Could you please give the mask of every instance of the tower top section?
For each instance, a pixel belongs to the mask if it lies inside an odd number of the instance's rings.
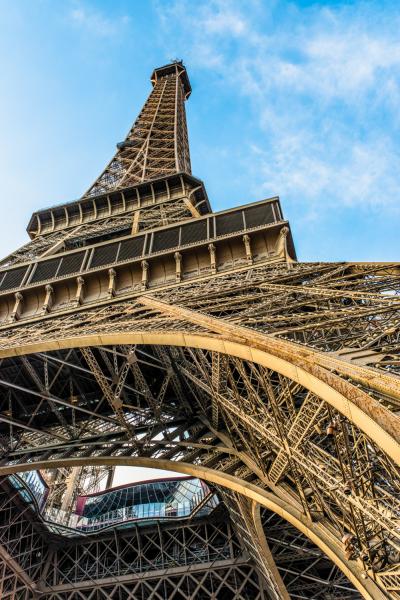
[[[187,218],[202,216],[211,210],[203,184],[191,175],[190,154],[185,111],[185,102],[191,93],[191,86],[185,66],[181,60],[173,60],[168,64],[155,68],[151,75],[152,90],[125,138],[116,144],[116,152],[103,171],[80,199],[71,203],[64,203],[37,211],[32,216],[27,230],[32,238],[43,233],[71,227],[77,223],[95,222],[104,217],[106,211],[109,217],[132,210],[137,210],[136,230],[144,228],[145,216],[154,215],[146,220],[154,227]],[[180,193],[179,206],[173,215],[171,208],[154,208],[164,197],[173,204]],[[145,205],[152,205],[152,210],[144,211]],[[162,217],[152,214],[156,211],[163,213]]]
[[[152,71],[151,79],[153,89],[125,139],[117,144],[117,152],[101,174],[86,192],[83,197],[89,197],[111,192],[180,173],[191,174],[190,156],[184,103],[192,91],[186,69],[181,61],[175,61]]]
[[[190,96],[192,90],[187,71],[182,61],[175,61],[159,68],[155,68],[151,76],[151,81],[154,86],[159,80],[163,78],[171,75],[179,78],[183,86],[185,94],[185,100]]]

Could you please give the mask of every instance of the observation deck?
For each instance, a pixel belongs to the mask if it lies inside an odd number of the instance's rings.
[[[73,529],[78,534],[95,532],[112,527],[128,527],[132,525],[146,525],[160,521],[174,521],[207,516],[218,506],[219,500],[204,481],[193,477],[167,478],[131,483],[84,496],[78,496],[74,511],[70,513],[57,509],[46,509],[46,501],[49,489],[39,471],[30,471],[9,477],[10,484],[18,491],[20,496],[40,518],[48,528],[57,533],[71,535]]]

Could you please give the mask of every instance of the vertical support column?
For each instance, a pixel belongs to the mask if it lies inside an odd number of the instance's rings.
[[[220,390],[220,377],[221,379],[220,366],[221,368],[220,362],[221,356],[219,352],[212,352],[211,356],[212,358],[212,368],[211,381],[213,390],[212,401],[212,423],[215,428],[218,428],[219,414],[219,409],[217,400],[216,395]]]
[[[289,233],[289,228],[285,226],[280,230],[279,237],[277,243],[277,254],[283,258],[286,262],[289,267],[291,267],[294,261],[290,258],[289,253],[287,247],[287,237]]]
[[[146,290],[148,288],[149,270],[149,265],[148,261],[143,260],[142,262],[141,260],[142,274],[142,283],[141,281],[142,286],[142,290]]]
[[[77,289],[75,299],[76,306],[82,305],[81,304],[83,300],[83,289],[85,282],[83,277],[79,276],[76,280],[77,284]]]
[[[115,296],[116,277],[116,273],[115,269],[111,268],[108,271],[109,276],[108,291],[108,295],[110,298]]]
[[[178,284],[181,280],[182,262],[182,257],[181,253],[177,252],[176,251],[174,255],[176,267],[176,282],[178,282]]]
[[[250,235],[246,234],[242,237],[245,246],[246,258],[249,264],[253,264],[253,257],[251,247],[251,240]]]
[[[67,517],[72,509],[72,505],[74,498],[74,493],[76,489],[78,481],[77,481],[82,471],[82,467],[73,467],[70,474],[67,478],[66,483],[67,487],[63,497],[61,506],[61,510],[65,512]]]
[[[210,265],[212,274],[216,274],[217,272],[216,259],[216,249],[215,244],[211,243],[208,245],[208,249],[210,254]]]
[[[105,489],[108,489],[112,487],[115,471],[115,466],[111,466],[107,468],[107,476],[106,485]]]
[[[14,296],[15,300],[14,306],[10,316],[10,320],[13,322],[18,320],[20,318],[22,310],[23,301],[23,297],[22,293],[18,292],[16,292]]]
[[[42,309],[43,313],[45,314],[51,311],[52,306],[53,302],[53,288],[50,284],[46,284],[45,289],[46,293],[44,303]]]
[[[136,234],[139,230],[139,226],[140,210],[136,210],[138,211],[135,211],[133,220],[132,224],[132,228],[131,233],[132,235]]]

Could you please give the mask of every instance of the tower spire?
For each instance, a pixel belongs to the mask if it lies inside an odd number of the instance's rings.
[[[181,172],[191,173],[190,156],[184,103],[191,93],[191,88],[186,69],[181,61],[176,61],[154,70],[151,76],[153,88],[138,117],[123,142],[117,143],[117,152],[101,174],[83,196],[92,196]]]

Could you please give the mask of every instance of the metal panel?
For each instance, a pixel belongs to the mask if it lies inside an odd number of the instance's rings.
[[[28,267],[22,267],[20,268],[11,270],[7,272],[0,286],[1,291],[18,287],[21,283]]]
[[[234,212],[216,216],[216,235],[224,235],[238,231],[243,230],[244,226],[242,211]]]
[[[60,267],[57,273],[57,276],[62,276],[71,274],[79,272],[81,268],[85,252],[78,253],[63,257]]]
[[[175,247],[179,245],[179,227],[177,227],[172,229],[168,229],[164,231],[159,231],[154,233],[154,238],[152,250],[155,252],[164,250]]]
[[[61,261],[61,257],[58,257],[50,260],[37,263],[37,265],[30,282],[33,283],[46,280],[53,278],[56,274]]]
[[[120,245],[120,249],[118,255],[118,260],[121,261],[136,258],[142,255],[144,242],[144,236],[136,237],[128,240],[122,241]]]
[[[251,207],[244,209],[245,217],[246,224],[247,228],[251,228],[271,223],[273,223],[275,220],[271,203],[267,204],[263,204]]]
[[[119,243],[115,243],[110,245],[105,245],[95,248],[94,253],[91,260],[90,267],[92,268],[114,263],[116,259],[119,247]]]
[[[202,241],[207,239],[207,221],[205,218],[204,220],[186,224],[181,227],[181,244],[185,245],[191,243],[198,241]]]

